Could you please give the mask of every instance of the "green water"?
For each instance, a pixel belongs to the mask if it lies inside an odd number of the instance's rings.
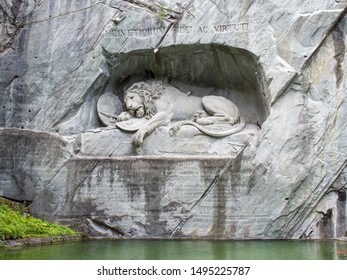
[[[51,260],[180,260],[184,259],[189,260],[209,259],[220,260],[226,259],[241,260],[318,260],[347,259],[347,243],[335,241],[234,241],[174,240],[94,240],[87,241],[28,247],[16,249],[8,249],[0,250],[0,259]]]

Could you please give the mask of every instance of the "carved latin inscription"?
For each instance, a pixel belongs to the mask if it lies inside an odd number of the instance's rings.
[[[196,34],[194,35],[213,33],[221,33],[244,32],[248,32],[249,23],[244,22],[242,23],[238,23],[220,24],[208,26],[183,26],[173,27],[172,31],[177,34]],[[106,36],[111,37],[141,37],[162,36],[165,34],[167,27],[149,27],[148,28],[138,29],[112,29],[106,32]]]

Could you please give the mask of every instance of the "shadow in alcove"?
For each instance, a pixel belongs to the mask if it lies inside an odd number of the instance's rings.
[[[224,96],[236,104],[246,122],[261,125],[269,114],[270,103],[268,91],[261,66],[257,60],[256,56],[246,50],[223,45],[209,44],[201,44],[197,45],[177,45],[164,47],[155,52],[151,49],[138,50],[126,53],[111,54],[104,49],[103,53],[110,71],[110,78],[105,91],[112,92],[122,100],[126,89],[136,82],[152,79],[162,80],[184,92],[191,92],[194,96],[217,95]]]

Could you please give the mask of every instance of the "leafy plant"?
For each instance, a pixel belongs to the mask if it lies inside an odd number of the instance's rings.
[[[41,220],[33,217],[27,213],[24,216],[22,211],[11,209],[7,204],[0,201],[0,240],[11,239],[17,239],[29,237],[42,237],[64,235],[76,235],[77,233],[70,228],[47,222]]]

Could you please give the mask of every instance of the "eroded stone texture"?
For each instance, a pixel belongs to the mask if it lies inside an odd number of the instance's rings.
[[[346,230],[346,142],[346,74],[345,53],[347,24],[346,1],[224,1],[218,0],[170,1],[120,0],[92,1],[24,1],[19,9],[17,1],[4,1],[0,3],[2,48],[0,52],[0,134],[0,195],[19,200],[32,200],[32,212],[38,216],[69,224],[94,236],[130,237],[148,237],[279,238],[332,238],[345,236]],[[169,136],[170,126],[160,126],[147,136],[138,148],[131,143],[134,132],[122,132],[113,125],[104,128],[98,116],[97,104],[100,97],[109,94],[118,107],[110,113],[118,114],[126,91],[133,83],[152,79],[164,81],[184,93],[200,97],[211,95],[223,96],[234,102],[247,124],[244,133],[218,139],[204,136],[192,127],[182,128],[175,137]]]
[[[64,165],[72,157],[72,146],[70,142],[56,134],[26,130],[1,128],[0,131],[0,141],[1,145],[0,154],[0,195],[12,199],[27,201],[33,201],[40,192],[43,191]]]
[[[0,2],[0,53],[4,52],[6,49],[10,48],[16,37],[20,32],[23,27],[27,24],[35,9],[41,2],[37,0],[4,0]]]

